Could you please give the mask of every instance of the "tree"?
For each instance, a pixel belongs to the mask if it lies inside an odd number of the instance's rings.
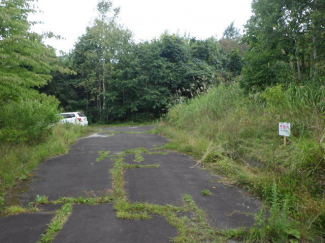
[[[224,81],[231,81],[235,77],[240,75],[242,70],[243,64],[243,57],[247,49],[247,45],[242,42],[242,37],[239,30],[234,25],[233,21],[225,30],[222,38],[218,42],[222,56],[222,71],[220,75],[223,77]]]
[[[44,45],[42,42],[43,37],[30,31],[31,24],[27,19],[28,14],[33,12],[29,7],[29,0],[9,0],[5,1],[1,1],[0,16],[0,57],[0,105],[12,100],[18,100],[33,94],[38,94],[32,88],[41,86],[47,83],[51,78],[50,72],[55,69],[63,71],[58,65],[53,65],[56,57],[53,48]]]
[[[102,0],[98,3],[97,7],[99,14],[91,27],[87,27],[86,34],[82,35],[76,45],[72,55],[74,68],[78,73],[79,84],[82,86],[87,94],[88,103],[95,103],[96,109],[93,110],[93,117],[99,117],[96,119],[103,121],[108,120],[108,111],[110,108],[109,104],[115,100],[116,98],[111,86],[115,71],[115,67],[120,61],[123,55],[127,55],[131,45],[132,33],[117,23],[116,19],[119,12],[118,8],[113,9],[111,1]]]
[[[248,22],[246,26],[246,32],[244,39],[250,46],[250,50],[246,58],[247,66],[244,71],[242,86],[249,88],[253,82],[256,87],[260,87],[278,83],[300,83],[307,79],[313,79],[325,71],[323,67],[325,42],[324,38],[325,20],[325,5],[324,1],[307,0],[300,1],[278,0],[274,1],[260,0],[254,0],[252,6],[254,14]],[[257,65],[264,64],[264,75],[257,75],[259,69]],[[254,75],[257,80],[251,80]],[[268,76],[267,80],[264,76]]]
[[[13,142],[28,141],[29,143],[36,142],[48,135],[51,130],[49,124],[58,121],[58,102],[54,97],[50,97],[39,93],[36,89],[46,84],[51,78],[51,71],[56,70],[62,72],[69,72],[69,71],[57,65],[54,49],[43,44],[43,36],[31,32],[30,28],[33,23],[29,22],[27,16],[34,11],[30,9],[30,0],[7,0],[0,3],[0,108],[0,141]]]
[[[240,30],[234,26],[234,22],[232,22],[225,30],[223,33],[223,35],[222,39],[226,39],[235,40],[241,37]]]

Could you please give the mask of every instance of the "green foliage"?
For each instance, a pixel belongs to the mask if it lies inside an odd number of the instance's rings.
[[[28,22],[28,15],[34,11],[30,8],[30,0],[9,0],[0,2],[0,58],[1,56],[0,66],[0,142],[16,143],[26,141],[33,143],[39,142],[51,133],[51,124],[57,122],[59,118],[57,114],[58,101],[53,97],[47,97],[45,94],[41,95],[34,89],[45,85],[51,78],[51,71],[55,71],[63,73],[71,73],[70,70],[60,67],[57,63],[54,49],[42,43],[44,37],[30,31],[30,27],[35,23]]]
[[[39,87],[47,83],[51,78],[50,74],[51,70],[60,70],[62,73],[68,71],[55,64],[56,59],[54,49],[47,46],[42,43],[42,36],[35,33],[30,32],[31,23],[26,19],[29,13],[33,12],[29,6],[29,0],[9,0],[7,1],[1,1],[0,16],[0,53],[1,59],[0,64],[0,104],[4,104],[11,100],[17,100],[29,97],[32,92],[31,88],[35,87]]]
[[[58,122],[60,118],[57,110],[59,102],[53,97],[49,97],[43,94],[34,99],[24,100],[17,102],[11,102],[0,108],[0,141],[15,143],[21,142],[36,143],[50,135],[53,128],[53,124]]]
[[[110,122],[130,120],[135,121],[143,121],[155,119],[166,113],[170,106],[180,100],[192,98],[208,90],[211,84],[218,82],[222,76],[226,76],[227,81],[233,77],[240,74],[242,66],[242,53],[238,38],[226,40],[235,44],[225,51],[220,51],[219,42],[214,37],[203,40],[165,33],[157,39],[137,44],[132,41],[132,33],[117,23],[118,9],[114,9],[111,1],[102,1],[100,9],[105,9],[87,30],[86,34],[80,37],[72,53],[60,59],[60,64],[78,72],[76,76],[62,74],[58,72],[53,72],[54,78],[52,82],[45,87],[41,91],[55,96],[59,99],[64,110],[83,110],[91,122],[105,124]]]
[[[274,85],[278,83],[288,84],[293,82],[300,83],[307,79],[322,77],[324,74],[324,57],[325,42],[323,37],[325,20],[324,17],[325,6],[323,1],[312,1],[306,0],[293,2],[277,0],[276,1],[258,0],[253,2],[252,6],[254,14],[248,22],[246,26],[246,33],[243,39],[249,44],[250,48],[245,57],[245,67],[243,74],[242,86],[248,90],[253,89],[264,89],[270,85]]]

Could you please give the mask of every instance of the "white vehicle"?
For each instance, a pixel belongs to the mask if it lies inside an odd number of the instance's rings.
[[[59,114],[63,117],[60,121],[60,123],[68,123],[80,125],[84,126],[88,125],[88,121],[86,116],[83,113],[79,112],[67,112]]]

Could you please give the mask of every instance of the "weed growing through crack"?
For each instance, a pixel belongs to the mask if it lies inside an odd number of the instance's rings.
[[[20,214],[25,213],[30,213],[37,212],[40,210],[36,207],[29,207],[25,208],[17,205],[13,205],[15,206],[11,206],[5,209],[4,214],[5,215],[7,216]]]
[[[156,168],[160,167],[160,164],[145,165],[133,164],[125,164],[123,165],[125,169],[129,169],[144,168]]]
[[[127,150],[124,151],[124,154],[135,154],[135,159],[134,161],[139,163],[144,161],[144,158],[142,154],[148,154],[150,155],[155,154],[165,155],[168,153],[164,152],[160,151],[161,152],[152,152],[147,149],[142,147],[143,148],[139,148]]]
[[[201,195],[203,196],[207,196],[211,195],[211,192],[207,189],[205,189],[201,191]]]
[[[68,219],[71,213],[72,209],[72,204],[68,203],[68,204],[63,205],[61,209],[57,211],[55,216],[44,234],[41,235],[41,240],[36,243],[47,243],[52,242],[57,232],[62,229],[62,228],[64,224]]]
[[[49,203],[48,198],[49,197],[45,196],[36,195],[35,202],[38,204],[45,204]]]
[[[143,162],[144,160],[144,158],[141,153],[136,153],[135,156],[135,162]]]
[[[41,200],[34,200],[36,201],[30,204],[36,206],[44,204],[60,205],[63,204],[81,204],[96,205],[104,203],[108,203],[114,201],[114,197],[111,195],[102,195],[100,196],[96,196],[85,198],[81,196],[77,197],[78,198],[70,197],[59,197],[57,200],[53,201],[49,201],[46,196],[37,196],[43,199]]]
[[[99,157],[95,160],[98,162],[103,160],[108,157],[109,157],[109,155],[110,151],[98,151]]]

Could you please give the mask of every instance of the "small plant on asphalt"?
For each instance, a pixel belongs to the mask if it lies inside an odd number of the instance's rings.
[[[48,197],[46,196],[41,196],[37,195],[35,199],[35,201],[39,204],[46,204],[50,201],[48,201]]]
[[[110,156],[109,155],[110,151],[98,151],[99,155],[99,156],[96,160],[97,162],[101,161],[106,158]]]
[[[203,196],[207,196],[211,194],[211,192],[207,189],[205,189],[201,191],[201,195]]]

